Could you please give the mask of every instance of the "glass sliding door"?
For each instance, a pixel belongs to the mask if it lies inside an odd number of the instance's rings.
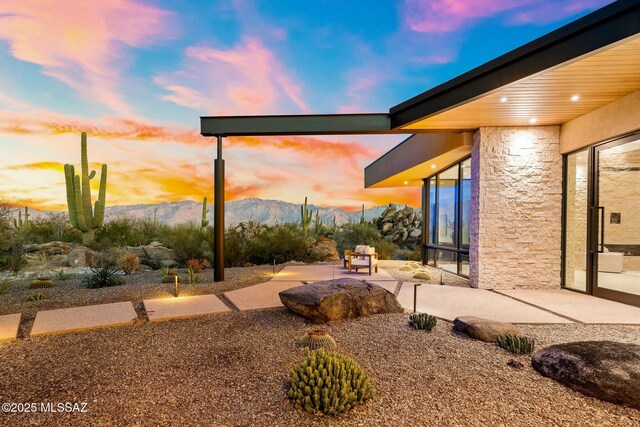
[[[592,217],[595,223],[593,237],[594,255],[593,259],[594,295],[636,304],[640,302],[640,137],[615,141],[595,148],[595,187]]]
[[[640,215],[640,134],[635,134],[565,156],[564,187],[563,285],[567,289],[576,290],[601,297],[640,306]]]

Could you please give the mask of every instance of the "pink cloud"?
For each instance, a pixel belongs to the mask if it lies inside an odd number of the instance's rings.
[[[203,46],[193,46],[186,49],[184,66],[180,71],[155,77],[154,82],[170,92],[161,99],[210,114],[267,114],[280,113],[284,111],[291,112],[292,108],[300,112],[308,112],[309,108],[302,99],[300,86],[293,77],[278,60],[273,52],[268,49],[257,38],[245,37],[242,42],[231,48],[226,50]]]
[[[417,32],[432,33],[446,33],[462,29],[476,20],[500,14],[506,14],[507,22],[514,24],[536,23],[543,24],[560,20],[581,12],[597,8],[611,2],[610,0],[574,0],[563,4],[556,0],[405,0],[405,20],[410,29]]]
[[[147,5],[138,0],[103,0],[99,1],[69,0],[62,2],[52,2],[45,0],[23,0],[0,3],[0,39],[8,41],[13,56],[18,59],[40,65],[44,73],[65,83],[86,99],[103,104],[115,112],[131,115],[131,110],[118,90],[128,61],[124,54],[126,48],[137,48],[147,46],[172,37],[174,27],[171,13],[154,6]]]

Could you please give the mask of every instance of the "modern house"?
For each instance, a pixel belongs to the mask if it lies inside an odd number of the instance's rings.
[[[364,169],[366,188],[421,186],[423,193],[423,243],[424,263],[470,278],[471,286],[482,288],[565,288],[640,306],[640,217],[640,157],[640,1],[620,0],[396,106],[384,114],[239,117],[201,117],[203,136],[218,136],[220,158],[222,137],[236,135],[404,133],[413,135]]]

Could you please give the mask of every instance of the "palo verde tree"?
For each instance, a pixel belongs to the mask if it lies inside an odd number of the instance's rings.
[[[93,242],[95,237],[95,230],[101,228],[104,222],[105,201],[106,197],[107,165],[102,163],[98,199],[92,209],[92,204],[90,180],[96,176],[96,170],[89,172],[87,149],[87,136],[86,132],[82,132],[81,137],[81,175],[76,175],[74,165],[68,164],[64,164],[69,219],[72,226],[82,232],[83,240],[83,244],[88,244]]]

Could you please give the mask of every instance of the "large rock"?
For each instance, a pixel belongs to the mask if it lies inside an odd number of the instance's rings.
[[[331,239],[325,237],[321,237],[317,240],[310,246],[309,251],[310,256],[315,259],[321,261],[339,261],[340,259],[337,248],[337,242]]]
[[[465,333],[471,337],[482,341],[495,343],[497,337],[501,335],[519,335],[520,333],[518,328],[511,323],[501,322],[474,316],[461,316],[454,319],[454,327],[457,331]]]
[[[98,253],[86,247],[82,246],[78,246],[69,253],[67,257],[67,261],[69,266],[74,268],[79,267],[94,267],[96,264],[99,257]]]
[[[279,292],[280,299],[284,305],[293,311],[315,322],[320,323],[369,316],[374,314],[389,313],[402,313],[403,311],[394,294],[379,286],[363,281],[347,278],[343,278],[307,284]]]
[[[177,257],[173,249],[167,248],[158,242],[153,242],[148,245],[137,247],[124,247],[125,250],[138,256],[141,264],[149,266],[157,270],[163,266],[173,266],[177,265]]]
[[[640,345],[613,342],[609,341],[585,341],[554,345],[539,351],[532,358],[532,366],[543,375],[551,378],[574,390],[595,398],[640,409]]]
[[[43,253],[50,256],[55,255],[64,255],[68,254],[73,250],[73,246],[71,244],[59,241],[53,241],[48,243],[38,244],[31,244],[25,245],[25,252],[30,253]]]

